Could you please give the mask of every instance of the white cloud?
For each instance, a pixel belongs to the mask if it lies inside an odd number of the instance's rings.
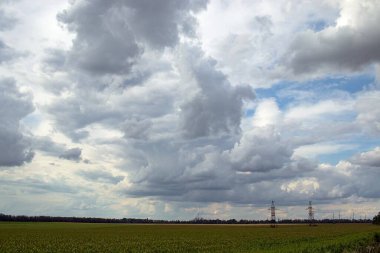
[[[354,145],[345,144],[323,143],[318,143],[316,144],[307,145],[301,146],[299,147],[294,150],[294,155],[308,158],[312,159],[316,159],[319,155],[336,154],[340,153],[340,152],[349,150],[353,150],[357,147]]]
[[[327,100],[325,101],[320,101],[314,104],[303,104],[299,106],[295,107],[289,109],[284,116],[286,122],[287,121],[320,120],[321,118],[328,117],[333,117],[342,113],[351,111],[353,110],[354,102],[349,100],[348,101],[344,100]]]
[[[279,65],[282,57],[296,34],[306,28],[310,28],[315,23],[320,22],[328,24],[333,23],[337,15],[337,3],[330,1],[320,1],[316,2],[304,1],[240,1],[227,2],[220,0],[210,1],[207,11],[199,13],[199,29],[203,50],[218,61],[218,67],[228,74],[234,83],[249,83],[255,87],[267,87],[288,75]]]
[[[281,120],[282,114],[275,100],[273,98],[271,99],[267,99],[259,102],[259,104],[257,105],[253,119],[253,126],[256,127],[276,126],[279,121]]]
[[[316,178],[304,178],[302,179],[297,179],[281,185],[281,190],[288,192],[295,192],[300,194],[304,194],[310,197],[311,196],[320,188],[319,184]]]

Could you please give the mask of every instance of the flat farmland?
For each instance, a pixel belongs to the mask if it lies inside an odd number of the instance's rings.
[[[376,233],[380,233],[380,226],[365,224],[339,224],[319,225],[315,227],[310,227],[306,225],[281,225],[276,228],[271,228],[265,225],[260,226],[254,225],[157,225],[105,224],[71,223],[41,223],[1,222],[0,227],[0,252],[126,252],[352,252],[356,249],[373,244]]]

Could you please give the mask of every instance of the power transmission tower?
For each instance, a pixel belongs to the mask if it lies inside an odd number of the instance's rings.
[[[272,228],[276,227],[276,216],[275,212],[276,210],[274,201],[272,199],[271,207],[267,210],[270,210],[271,216],[271,227],[274,227]]]
[[[312,206],[312,201],[309,201],[309,205],[308,208],[305,209],[308,210],[309,224],[309,226],[313,226],[314,222],[314,210]]]
[[[195,216],[194,221],[199,222],[203,220],[203,218],[202,218],[200,213],[200,209],[198,206],[196,217]]]

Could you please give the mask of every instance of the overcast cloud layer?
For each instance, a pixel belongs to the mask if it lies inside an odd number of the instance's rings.
[[[305,206],[311,199],[319,208],[318,218],[330,215],[322,210],[339,211],[347,217],[353,212],[364,217],[378,213],[380,201],[380,187],[377,181],[380,176],[380,61],[379,2],[375,0],[355,1],[232,1],[212,0],[208,1],[100,0],[53,1],[46,4],[20,0],[0,2],[0,212],[13,214],[64,215],[108,217],[145,217],[169,219],[193,219],[198,213],[207,218],[233,218],[264,219],[268,217],[267,207],[273,199],[282,207],[281,217],[305,218]]]

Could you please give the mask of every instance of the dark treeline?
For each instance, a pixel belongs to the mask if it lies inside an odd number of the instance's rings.
[[[378,215],[376,215],[373,219],[373,224],[380,225],[380,213],[379,211]]]
[[[22,215],[18,216],[12,215],[0,214],[0,221],[25,222],[67,222],[90,223],[118,223],[141,224],[269,224],[273,223],[269,220],[241,220],[231,219],[227,220],[215,219],[209,219],[199,218],[187,221],[179,220],[159,220],[147,219],[125,218],[120,219],[110,218],[102,218],[80,217],[65,217],[43,216],[26,216]],[[370,219],[359,219],[355,220],[347,219],[324,219],[322,220],[314,220],[313,223],[371,223],[374,221]],[[306,219],[283,219],[276,222],[278,224],[308,224],[311,222]]]

